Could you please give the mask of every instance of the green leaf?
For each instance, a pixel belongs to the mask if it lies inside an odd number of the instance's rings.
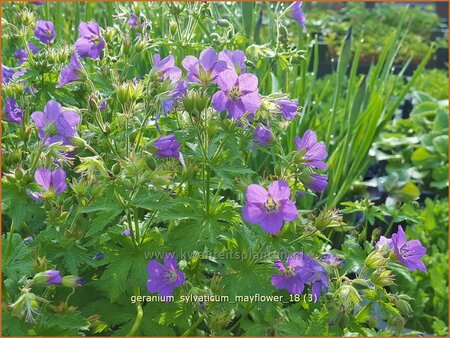
[[[15,281],[24,276],[32,274],[33,270],[32,264],[33,262],[33,258],[31,250],[25,243],[19,234],[14,233],[12,239],[12,249],[10,255],[6,256],[6,252],[7,244],[9,239],[6,235],[2,235],[2,258],[3,256],[2,272],[7,279],[11,279]]]

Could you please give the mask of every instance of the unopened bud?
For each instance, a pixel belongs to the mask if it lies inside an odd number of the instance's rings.
[[[72,275],[69,275],[62,278],[62,285],[66,287],[70,287],[72,288],[79,287],[85,284],[84,279],[80,277]]]
[[[33,279],[33,284],[37,286],[44,286],[57,285],[61,284],[62,280],[60,273],[58,270],[46,270],[48,271],[41,272],[36,274]]]

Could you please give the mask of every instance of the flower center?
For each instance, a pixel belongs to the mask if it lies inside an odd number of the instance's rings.
[[[269,197],[267,201],[264,204],[264,206],[268,212],[271,212],[277,210],[278,206],[278,204],[277,202],[272,199],[274,198]]]
[[[98,35],[94,35],[90,38],[91,42],[92,42],[96,45],[99,45],[100,43],[100,37]]]
[[[178,277],[175,271],[173,270],[169,270],[166,275],[165,277],[168,281],[173,282],[175,282],[176,281]]]
[[[51,37],[52,33],[51,30],[47,29],[45,30],[45,34],[47,37]]]
[[[294,277],[296,273],[294,269],[294,267],[290,266],[288,266],[286,270],[283,273],[284,276],[289,277]]]
[[[58,134],[56,124],[54,123],[50,123],[46,125],[43,130],[45,134],[49,136],[53,136],[57,134]]]
[[[240,87],[234,86],[233,86],[230,91],[229,90],[228,96],[231,100],[235,101],[239,100],[242,95],[242,93],[239,88]]]

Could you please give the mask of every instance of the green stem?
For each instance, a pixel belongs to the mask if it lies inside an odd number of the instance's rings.
[[[183,336],[187,336],[191,335],[191,332],[195,329],[196,329],[199,324],[203,321],[206,316],[207,315],[203,315],[199,317],[196,322],[195,322],[181,335]]]
[[[65,301],[66,306],[67,305],[70,298],[75,292],[75,287],[74,289],[73,287],[71,292],[67,297]]]
[[[133,336],[139,328],[141,324],[143,316],[143,311],[142,306],[140,302],[137,302],[136,304],[136,308],[137,312],[135,321],[131,329],[130,330],[127,334],[127,336]],[[138,297],[140,294],[140,288],[138,288],[136,289]]]
[[[228,331],[228,332],[232,332],[233,330],[237,328],[242,319],[244,319],[249,313],[253,308],[255,304],[254,302],[249,308],[245,310],[245,311],[241,316],[235,323]]]
[[[133,210],[135,224],[136,238],[136,242],[140,243],[140,233],[139,224],[138,211],[136,207],[134,207]]]
[[[14,219],[11,224],[10,232],[9,233],[8,242],[5,254],[5,258],[8,258],[12,249],[13,236],[14,232],[15,224]]]
[[[129,211],[127,211],[127,217],[128,225],[130,232],[130,237],[136,249],[137,249],[137,245],[133,228],[131,218],[131,216]]]

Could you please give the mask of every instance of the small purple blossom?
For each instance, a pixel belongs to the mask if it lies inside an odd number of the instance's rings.
[[[15,70],[2,64],[2,83],[5,84],[6,84],[13,79],[13,75],[17,72]]]
[[[28,60],[28,53],[26,49],[17,49],[14,55],[18,60],[18,65],[22,65],[24,63]],[[36,54],[39,50],[34,44],[34,43],[31,42],[27,44],[27,45],[32,54]]]
[[[46,270],[48,271],[41,272],[36,274],[33,279],[33,283],[37,285],[45,286],[50,285],[58,285],[62,283],[62,278],[59,271],[57,270]]]
[[[130,236],[131,232],[130,234],[130,229],[126,228],[128,229],[126,229],[122,231],[122,235],[126,236]]]
[[[290,199],[291,192],[287,182],[280,180],[272,183],[266,191],[261,185],[252,184],[247,188],[246,195],[246,203],[244,206],[242,211],[244,220],[250,223],[258,224],[267,232],[274,235],[280,231],[283,225],[283,222],[294,221],[298,216],[298,212],[296,206]]]
[[[48,44],[53,40],[55,39],[56,35],[54,25],[51,21],[46,21],[38,20],[37,23],[36,27],[34,31],[35,36],[41,41],[46,44]]]
[[[80,118],[76,112],[69,110],[64,110],[60,104],[56,101],[50,100],[46,105],[43,113],[39,111],[35,112],[31,115],[32,120],[34,121],[38,129],[38,134],[41,140],[43,140],[45,145],[47,145],[61,141],[65,145],[71,145],[70,138],[76,135],[76,125],[80,122]]]
[[[103,112],[106,108],[107,104],[107,102],[105,101],[101,101],[99,105],[99,110]]]
[[[219,53],[218,59],[221,61],[225,61],[227,65],[227,68],[234,71],[239,74],[241,73],[245,73],[246,71],[245,60],[246,60],[244,51],[238,50],[232,51],[228,50],[224,50]]]
[[[32,236],[29,236],[23,239],[23,241],[27,244],[31,244],[34,240]]]
[[[375,246],[380,247],[386,244],[391,250],[392,248],[395,255],[399,262],[406,266],[410,270],[420,270],[427,273],[427,269],[421,259],[426,253],[427,249],[423,246],[419,240],[412,240],[406,241],[406,235],[404,231],[400,225],[396,233],[392,234],[391,238],[389,239],[381,235],[380,240],[379,240]]]
[[[291,17],[299,23],[304,30],[305,28],[305,22],[306,20],[305,15],[302,9],[302,1],[295,1],[290,7],[290,13]]]
[[[297,114],[298,104],[296,101],[287,99],[281,99],[276,101],[276,105],[277,104],[284,119],[289,120],[291,120],[295,118]]]
[[[167,253],[164,258],[164,265],[155,260],[152,260],[148,263],[147,270],[149,277],[147,281],[147,289],[149,293],[158,292],[161,297],[165,297],[172,296],[174,289],[182,285],[185,281],[185,276],[183,272],[177,269],[178,267],[178,263],[176,257],[171,253]]]
[[[290,294],[301,294],[304,290],[305,284],[310,284],[312,294],[319,300],[322,289],[326,291],[328,290],[328,277],[325,268],[318,262],[305,254],[300,252],[301,253],[295,253],[287,258],[287,267],[286,269],[281,261],[275,262],[275,266],[282,275],[272,275],[272,284],[278,289],[287,289]]]
[[[187,75],[187,79],[192,82],[201,83],[206,84],[210,82],[215,82],[219,73],[227,68],[227,62],[219,60],[217,52],[211,48],[207,48],[200,53],[199,60],[194,56],[186,56],[182,62],[183,67],[188,71]]]
[[[260,144],[261,145],[266,146],[273,140],[273,136],[269,128],[270,127],[262,126],[257,126],[254,131],[254,141]]]
[[[322,254],[321,262],[322,262],[329,265],[333,267],[337,267],[345,263],[346,262],[342,259],[332,254],[328,253],[323,253],[325,254]]]
[[[167,115],[168,112],[173,109],[175,102],[179,99],[185,94],[188,87],[188,83],[185,81],[181,81],[177,83],[175,88],[168,93],[168,98],[162,100],[162,104],[164,113]]]
[[[32,199],[37,202],[42,201],[48,192],[53,193],[59,195],[64,192],[67,188],[66,182],[66,173],[61,167],[53,171],[46,168],[39,168],[34,175],[36,183],[40,185],[44,191],[44,193],[37,192],[30,192],[29,194]]]
[[[104,258],[104,254],[100,252],[101,253],[98,253],[91,259],[96,260],[102,260]]]
[[[85,280],[81,277],[72,275],[63,276],[61,284],[66,287],[69,287],[74,288],[82,286],[85,284]]]
[[[221,90],[215,93],[212,98],[212,104],[215,110],[220,111],[227,110],[231,118],[236,119],[240,119],[247,111],[251,116],[258,110],[261,104],[261,99],[258,93],[258,79],[255,75],[246,73],[238,76],[238,75],[235,71],[227,69],[218,75],[217,82]]]
[[[131,13],[129,17],[127,22],[129,26],[134,27],[132,28],[137,28],[139,25],[139,19],[137,15],[133,13]]]
[[[74,52],[71,57],[69,65],[63,67],[61,70],[59,81],[57,85],[56,84],[56,88],[59,88],[69,83],[76,81],[81,80],[82,77],[84,72],[81,64],[78,58],[78,56],[76,52]]]
[[[310,175],[310,180],[307,181],[306,184],[309,188],[317,192],[318,193],[322,193],[326,188],[328,184],[328,180],[326,175],[318,174],[314,173]]]
[[[13,123],[20,124],[18,125],[22,124],[24,110],[18,106],[18,105],[15,99],[11,97],[7,97],[6,102],[5,108],[5,112],[7,120]]]
[[[156,73],[160,78],[164,80],[168,79],[172,82],[178,81],[181,77],[182,73],[181,69],[175,66],[174,56],[170,55],[165,58],[161,60],[160,54],[153,55],[153,67]]]
[[[100,55],[105,46],[105,41],[100,32],[100,28],[98,24],[94,22],[87,23],[82,21],[79,26],[79,31],[80,37],[76,40],[75,45],[76,48],[80,57],[89,57],[93,59],[97,59]]]
[[[323,169],[327,169],[327,166],[323,160],[328,156],[325,144],[322,142],[317,142],[317,135],[314,131],[308,130],[304,134],[302,138],[297,136],[295,140],[296,149],[302,154],[302,163],[306,166],[312,168]]]
[[[171,135],[164,136],[157,139],[153,144],[157,151],[156,154],[157,156],[162,158],[165,157],[177,158],[184,166],[184,160],[182,155],[180,151],[179,152],[180,143],[176,140],[175,135],[171,134]]]

